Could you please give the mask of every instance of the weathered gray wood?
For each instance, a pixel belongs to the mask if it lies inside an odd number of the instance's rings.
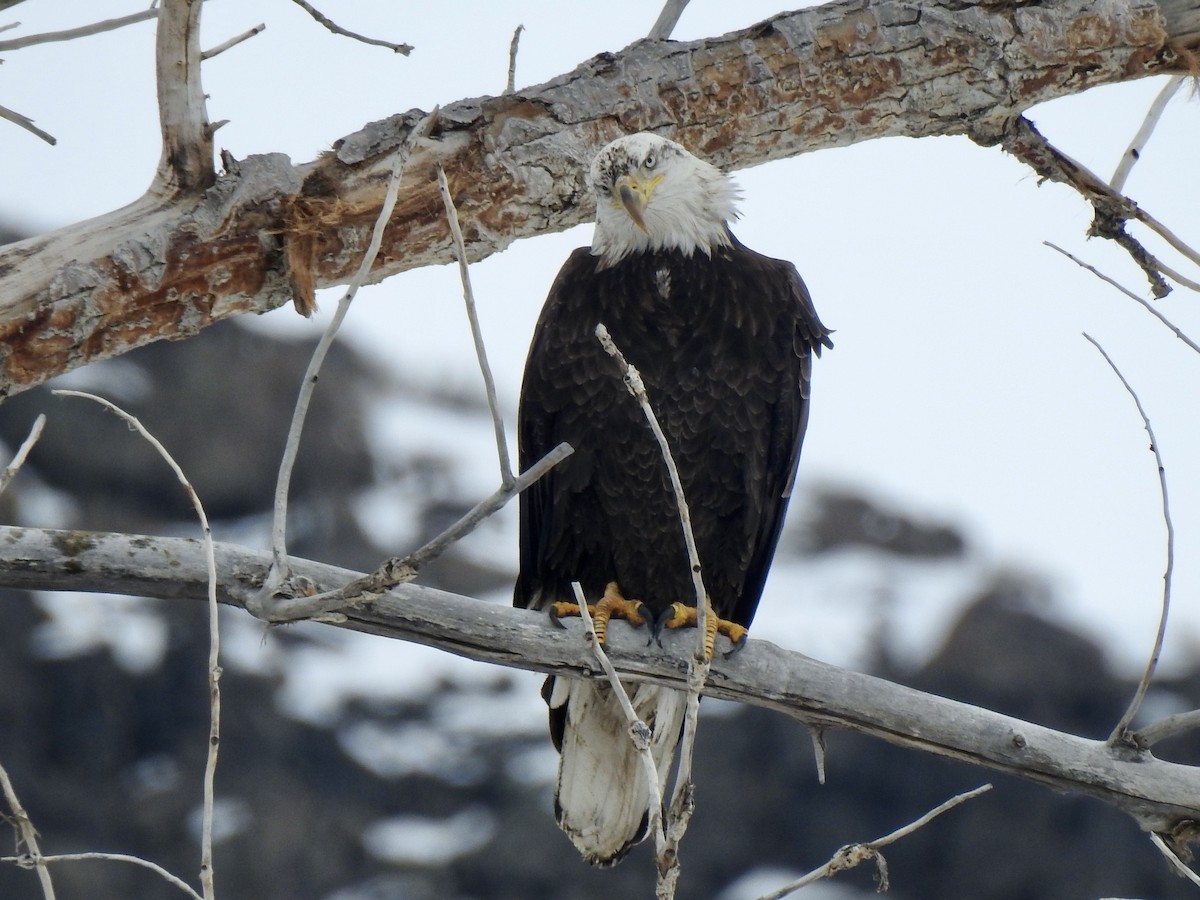
[[[1167,18],[1153,0],[1064,0],[1051,4],[965,4],[949,0],[842,0],[781,15],[737,33],[687,43],[639,41],[617,54],[602,54],[557,79],[511,94],[444,105],[429,135],[415,141],[402,192],[371,279],[453,259],[437,193],[435,170],[442,165],[451,183],[472,259],[499,251],[518,238],[567,228],[592,216],[582,181],[585,162],[597,147],[624,131],[651,129],[671,135],[725,168],[740,168],[817,149],[892,135],[968,134],[984,143],[999,143],[1019,113],[1035,104],[1096,86],[1154,74],[1187,72],[1196,44],[1197,0],[1165,0]],[[165,198],[157,191],[126,209],[0,250],[0,398],[88,362],[163,338],[181,338],[227,316],[279,307],[294,293],[344,283],[353,273],[378,214],[396,149],[425,114],[415,111],[375,122],[333,144],[332,151],[302,166],[277,153],[235,162],[211,189]]]
[[[1200,818],[1200,769],[1157,760],[1150,753],[1117,748],[819,662],[764,641],[752,640],[739,655],[714,661],[706,694],[775,709],[814,725],[856,730],[891,742],[1025,778],[1057,789],[1093,795],[1129,813],[1146,829],[1169,834]],[[544,672],[603,676],[577,622],[558,630],[541,614],[406,584],[366,607],[347,611],[338,626],[433,646],[471,659]],[[168,599],[206,599],[204,548],[199,540],[0,527],[0,586],[125,593]],[[688,634],[668,634],[664,650],[646,646],[644,636],[619,627],[610,634],[608,650],[617,669],[633,677],[682,687],[686,681],[686,660],[695,643]],[[242,606],[258,589],[270,565],[270,554],[218,543],[219,598],[225,603]],[[327,590],[355,578],[358,574],[305,560],[291,560],[295,571]]]

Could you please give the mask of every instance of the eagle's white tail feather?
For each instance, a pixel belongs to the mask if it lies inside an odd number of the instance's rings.
[[[556,807],[559,823],[586,859],[600,866],[614,862],[644,837],[648,808],[659,799],[651,796],[642,761],[630,738],[627,720],[609,685],[601,682],[557,678],[550,701],[552,708],[567,703],[566,723],[563,736],[557,786]],[[637,716],[652,730],[651,750],[658,771],[660,796],[665,788],[686,708],[686,695],[678,691],[645,684],[626,685]]]

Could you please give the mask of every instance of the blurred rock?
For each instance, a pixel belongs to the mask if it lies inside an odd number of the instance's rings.
[[[965,540],[959,531],[948,525],[923,522],[911,516],[887,508],[881,503],[851,491],[826,487],[815,491],[809,502],[811,506],[790,529],[791,538],[805,554],[815,555],[848,546],[871,547],[904,557],[935,559],[961,557],[965,548]]]

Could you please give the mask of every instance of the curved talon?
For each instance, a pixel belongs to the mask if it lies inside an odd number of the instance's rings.
[[[572,616],[580,616],[580,609],[578,604],[567,602],[553,602],[547,608],[548,616],[553,625],[558,628],[565,630],[566,626],[561,621],[562,618]]]
[[[723,633],[730,641],[733,647],[722,655],[727,659],[745,646],[748,638],[748,629],[737,623],[718,617],[710,602],[707,610],[705,648],[709,660],[714,656],[716,636]],[[652,640],[656,640],[661,648],[661,636],[664,628],[673,629],[687,627],[695,627],[698,623],[697,608],[676,602],[665,609],[654,621]]]
[[[731,649],[722,654],[724,659],[729,659],[743,649],[748,644],[748,630],[741,626],[735,626],[741,630],[740,637],[735,638],[731,632],[732,630],[725,632],[731,641]]]

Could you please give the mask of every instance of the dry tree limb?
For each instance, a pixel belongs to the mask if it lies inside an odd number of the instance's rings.
[[[0,117],[28,131],[52,146],[57,144],[57,138],[33,124],[32,119],[6,107],[0,105]]]
[[[260,23],[241,34],[231,38],[201,53],[201,61],[207,61],[213,58],[227,50],[255,36],[265,30],[265,23]]]
[[[716,656],[704,694],[776,710],[813,727],[850,729],[901,746],[1009,774],[1062,791],[1095,797],[1129,814],[1144,830],[1170,834],[1183,823],[1200,822],[1200,768],[1169,762],[1133,748],[1087,739],[817,661],[760,639],[751,639],[743,650],[728,659]],[[542,613],[460,596],[410,583],[402,585],[360,607],[346,607],[335,626],[436,647],[471,659],[565,677],[592,678],[601,674],[571,621],[564,630],[551,627]],[[0,526],[0,587],[119,593],[173,600],[206,599],[208,579],[201,542],[162,537]],[[645,646],[644,638],[624,628],[609,633],[606,651],[624,678],[686,691],[693,636],[673,632],[662,635],[663,648]],[[217,542],[218,600],[244,608],[259,591],[272,562],[271,553]],[[319,586],[334,588],[359,577],[359,573],[291,557],[288,568]]]
[[[69,854],[57,854],[40,858],[45,864],[78,861],[109,861],[130,863],[153,871],[174,887],[178,888],[194,900],[207,900],[188,884],[158,864],[132,855],[118,853],[96,852],[84,852]],[[31,864],[28,856],[0,857],[0,863],[14,863],[23,867]]]
[[[1140,729],[1131,736],[1138,746],[1148,748],[1165,739],[1194,730],[1200,729],[1200,710],[1193,710],[1188,712],[1173,714]]]
[[[1183,862],[1179,855],[1162,836],[1156,833],[1151,833],[1150,838],[1153,844],[1157,847],[1177,873],[1194,884],[1200,887],[1200,876]]]
[[[339,302],[334,315],[315,348],[304,375],[290,424],[278,473],[274,501],[272,544],[275,563],[262,593],[261,606],[252,610],[256,616],[269,619],[269,598],[282,586],[289,576],[286,564],[286,536],[288,499],[291,477],[309,407],[323,362],[359,288],[366,278],[380,249],[384,232],[396,203],[408,156],[407,148],[401,148],[394,158],[386,195],[376,220],[369,245],[363,255],[356,273]],[[296,298],[298,311],[310,313],[315,306],[315,298],[300,298]]]
[[[1137,302],[1167,327],[1181,340],[1194,351],[1200,354],[1200,346],[1157,309],[1154,305],[1089,264],[1083,261],[1064,249],[1049,241],[1043,241],[1045,245],[1057,251]]]
[[[651,798],[657,798],[657,802],[652,801],[647,812],[648,817],[647,830],[655,835],[656,856],[665,852],[666,838],[662,815],[664,805],[657,766],[651,749],[652,731],[638,716],[616,670],[596,634],[590,611],[581,584],[572,581],[572,587],[584,627],[585,638],[600,665],[625,716],[629,727],[629,737],[641,759]]]
[[[647,40],[668,40],[690,0],[666,0],[663,8],[647,36]]]
[[[492,420],[501,474],[502,487],[510,485],[514,480],[503,421],[500,413],[494,378],[488,361],[471,283],[465,245],[456,207],[443,169],[439,165],[437,172],[439,188],[457,257],[465,304],[475,351],[483,379],[488,406]]]
[[[203,800],[200,877],[204,900],[215,900],[212,838],[215,801],[215,773],[220,742],[220,694],[219,681],[222,674],[220,659],[219,610],[217,592],[217,567],[211,529],[201,500],[180,466],[166,448],[133,416],[110,401],[89,393],[70,390],[54,390],[52,395],[92,400],[123,420],[151,446],[171,469],[187,495],[201,526],[207,578],[207,596],[209,616],[209,645],[208,674],[210,709],[210,722],[203,787]]]
[[[8,485],[23,465],[29,453],[40,437],[46,421],[46,416],[40,413],[36,418],[29,433],[8,465],[0,474],[0,495],[4,492]]]
[[[879,852],[880,848],[889,845],[918,830],[943,813],[990,790],[992,784],[985,784],[975,789],[956,795],[912,822],[886,835],[869,842],[844,846],[833,855],[828,862],[791,883],[762,897],[758,900],[779,900],[814,882],[854,867],[867,860],[873,860],[877,867],[878,891],[882,892],[888,890],[888,877],[886,861]]]
[[[694,786],[692,780],[692,763],[698,719],[699,698],[708,679],[711,663],[707,650],[708,617],[716,613],[710,609],[691,522],[690,513],[680,475],[668,441],[655,413],[639,371],[628,362],[613,341],[604,324],[600,322],[594,331],[604,350],[618,363],[627,390],[637,401],[658,444],[672,487],[688,557],[697,613],[696,625],[697,635],[696,648],[688,667],[687,700],[677,768],[665,830],[666,842],[657,854],[658,878],[655,896],[661,900],[673,898],[680,871],[678,846],[687,829],[694,806]]]
[[[1150,449],[1154,455],[1159,479],[1162,510],[1167,533],[1166,552],[1166,563],[1161,611],[1156,636],[1148,662],[1130,704],[1107,739],[1110,745],[1131,744],[1134,740],[1129,731],[1129,726],[1140,708],[1157,667],[1165,637],[1171,598],[1171,591],[1174,562],[1174,527],[1170,512],[1165,468],[1151,422],[1136,392],[1103,347],[1085,332],[1084,337],[1098,350],[1124,387],[1134,402],[1150,440]]]
[[[509,58],[506,87],[503,93],[506,95],[512,94],[515,90],[515,85],[516,63],[519,45],[520,36],[524,29],[524,24],[518,24],[514,30],[510,43],[509,52]]]
[[[46,858],[42,857],[37,838],[37,830],[19,800],[7,771],[0,764],[0,789],[12,813],[18,835],[17,846],[23,842],[28,851],[24,856],[0,859],[0,862],[12,861],[35,868],[45,900],[55,900],[55,892],[49,872],[46,866]]]
[[[361,35],[346,29],[340,26],[304,0],[292,0],[303,9],[315,20],[322,25],[332,33],[348,37],[366,44],[385,47],[401,55],[408,56],[414,48],[406,43],[395,43]]]
[[[1167,268],[1124,228],[1130,220],[1142,223],[1183,256],[1200,266],[1200,253],[1182,240],[1163,224],[1128,198],[1115,191],[1102,179],[1085,166],[1054,147],[1026,117],[1020,115],[997,141],[1002,148],[1031,167],[1041,178],[1066,184],[1076,190],[1093,206],[1095,216],[1089,234],[1109,239],[1122,246],[1144,272],[1156,297],[1166,296],[1171,290],[1162,277]],[[1192,282],[1171,270],[1171,277],[1192,286]]]
[[[309,596],[276,598],[268,610],[260,616],[273,624],[319,617],[345,607],[353,607],[390,589],[415,579],[422,567],[437,558],[451,545],[473,531],[480,523],[503,507],[510,500],[538,480],[574,451],[566,442],[560,444],[509,484],[501,487],[424,546],[404,557],[393,557],[381,564],[374,573],[353,580],[337,589]]]
[[[1114,192],[1121,193],[1133,167],[1140,158],[1169,101],[1183,84],[1186,77],[1179,75],[1170,77],[1151,105],[1142,124],[1124,153],[1109,183]]]
[[[0,52],[10,51],[45,43],[67,41],[113,30],[129,25],[155,18],[160,14],[158,8],[150,8],[140,12],[79,27],[55,32],[48,32],[0,41]]]
[[[201,82],[200,16],[203,0],[163,0],[158,17],[155,56],[162,152],[154,180],[148,194],[164,201],[180,194],[202,191],[215,182],[212,131],[208,121],[205,98]]]

